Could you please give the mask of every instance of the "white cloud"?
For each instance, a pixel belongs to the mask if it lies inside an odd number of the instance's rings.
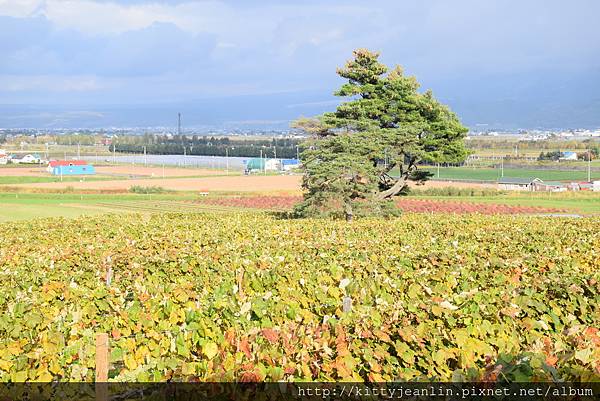
[[[88,34],[114,34],[146,28],[156,22],[175,22],[170,12],[170,7],[153,4],[126,6],[108,2],[98,2],[83,0],[47,0],[43,13],[52,23],[61,28],[73,29]]]
[[[16,17],[21,18],[29,16],[35,13],[38,8],[44,2],[41,0],[0,0],[0,16],[5,16]]]
[[[338,26],[345,18],[374,17],[374,13],[381,15],[381,10],[366,7],[346,6],[331,6],[319,4],[294,5],[258,4],[251,7],[237,7],[218,1],[192,1],[175,4],[152,2],[126,5],[115,2],[103,2],[88,0],[46,0],[41,13],[58,28],[71,29],[90,35],[99,35],[116,34],[145,28],[157,22],[171,23],[183,30],[194,34],[207,33],[217,36],[220,42],[236,46],[252,43],[264,43],[274,38],[283,23],[292,22],[298,19],[304,21],[303,29],[299,30],[296,40],[317,45],[324,41],[338,38],[342,32]],[[320,32],[324,23],[329,25],[327,32]]]

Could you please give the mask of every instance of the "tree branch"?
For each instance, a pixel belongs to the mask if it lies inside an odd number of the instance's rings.
[[[395,182],[393,186],[388,189],[384,191],[382,191],[376,194],[376,198],[379,200],[383,200],[391,197],[396,195],[402,191],[402,190],[406,185],[407,180],[405,177],[401,177]]]

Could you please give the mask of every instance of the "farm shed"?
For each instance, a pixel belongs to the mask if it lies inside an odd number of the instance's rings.
[[[538,178],[516,178],[504,177],[498,180],[499,189],[503,190],[524,191],[535,191],[537,186],[544,183]]]
[[[284,171],[288,171],[292,169],[297,168],[300,166],[300,161],[297,159],[281,159],[281,164]]]
[[[279,159],[270,159],[258,158],[254,158],[249,160],[246,164],[246,169],[250,171],[256,170],[260,170],[275,171],[281,169],[281,163]]]
[[[69,161],[61,160],[59,161],[52,161],[49,163],[48,170],[51,174],[56,175],[95,175],[95,170],[93,166],[88,164],[86,161],[79,160],[75,160]]]
[[[561,182],[555,181],[545,181],[543,182],[535,185],[535,190],[539,191],[558,192],[562,192],[567,191],[567,188],[565,184]]]

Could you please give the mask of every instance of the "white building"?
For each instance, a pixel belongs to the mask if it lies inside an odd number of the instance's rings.
[[[5,150],[1,149],[0,150],[0,164],[7,164],[8,162],[8,155]]]
[[[23,157],[24,158],[18,159],[12,159],[11,162],[17,164],[36,164],[41,163],[41,158],[36,155],[28,154]]]
[[[520,178],[504,177],[498,180],[498,185],[500,190],[518,191],[535,191],[536,186],[543,183],[539,178]]]
[[[567,152],[562,152],[562,155],[560,156],[560,160],[578,160],[578,156],[576,152],[569,151]]]

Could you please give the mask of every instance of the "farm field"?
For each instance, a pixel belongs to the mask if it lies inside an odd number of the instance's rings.
[[[175,178],[129,179],[109,180],[89,182],[76,182],[62,183],[58,182],[46,183],[22,184],[14,185],[14,187],[25,189],[31,188],[48,189],[62,189],[69,187],[75,190],[99,190],[126,191],[133,185],[144,186],[159,186],[167,190],[176,191],[230,191],[253,192],[265,191],[269,192],[286,191],[300,191],[301,176],[281,175],[268,175],[264,176],[258,175],[245,176],[235,175],[222,175],[216,176],[183,178]]]
[[[600,274],[598,270],[599,218],[573,219],[409,214],[392,220],[357,220],[349,231],[345,222],[305,220],[278,220],[261,213],[201,214],[113,215],[72,220],[52,219],[3,224],[0,229],[0,308],[6,311],[0,320],[0,381],[94,380],[94,335],[104,332],[109,334],[111,381],[198,380],[351,380],[478,379],[502,376],[512,380],[593,380],[599,377]],[[352,307],[344,313],[342,305],[347,296]]]
[[[422,199],[433,199],[441,201],[454,202],[471,202],[481,204],[496,204],[511,206],[556,209],[569,213],[575,213],[600,215],[600,194],[518,194],[505,194],[507,195],[487,196],[476,196],[470,197],[456,196],[424,197],[416,195],[415,198]]]
[[[163,210],[171,208],[174,200],[180,200],[193,199],[194,197],[190,195],[181,194],[175,197],[168,195],[109,194],[48,194],[0,193],[0,222],[20,220],[26,220],[43,217],[65,217],[69,218],[117,212],[131,212],[134,204],[147,202],[153,199],[166,203]],[[145,211],[144,206],[136,211]]]
[[[64,183],[81,182],[98,181],[115,179],[113,177],[100,175],[86,176],[63,176],[62,179],[59,177],[46,174],[45,176],[0,176],[0,185],[11,185],[48,183]]]
[[[270,210],[274,211],[289,210],[301,198],[297,195],[282,193],[212,192],[206,197],[199,197],[197,193],[189,192],[178,192],[162,194],[142,194],[120,193],[109,194],[91,193],[0,193],[0,222],[31,219],[41,217],[76,217],[86,215],[106,214],[111,212],[128,213],[134,212],[147,213],[159,213],[167,211],[179,211],[189,213],[202,212],[208,210],[230,211],[243,210]],[[398,203],[405,211],[428,212],[507,214],[567,214],[600,215],[600,197],[594,193],[562,194],[558,193],[546,194],[510,194],[471,196],[437,196],[413,195],[399,199]]]
[[[494,169],[490,168],[449,167],[440,167],[438,176],[438,168],[431,167],[426,169],[434,174],[433,179],[457,180],[497,181],[501,176],[501,170],[498,168]],[[548,181],[587,181],[587,171],[563,170],[520,169],[509,168],[504,168],[504,177],[521,178],[531,178],[533,177]],[[592,171],[592,179],[600,180],[600,171]]]
[[[11,187],[25,191],[34,189],[47,190],[63,190],[67,189],[82,191],[126,191],[132,186],[158,186],[171,191],[211,191],[246,192],[271,192],[300,194],[301,188],[301,175],[259,175],[243,176],[238,173],[215,170],[172,169],[187,171],[191,176],[186,177],[174,174],[165,178],[161,175],[138,177],[137,167],[130,170],[114,169],[120,173],[109,172],[101,170],[107,179],[93,181],[47,182],[28,183],[23,181],[10,184]],[[451,183],[431,180],[422,185],[418,185],[419,188],[436,188],[452,186],[458,188],[495,188],[496,184],[486,183],[456,182]],[[47,175],[43,175],[44,179],[49,179]],[[118,176],[109,177],[110,173]],[[129,178],[133,176],[138,178]]]
[[[482,203],[463,197],[458,197],[454,199],[439,199],[435,197],[400,197],[395,202],[398,207],[406,212],[428,213],[432,212],[441,213],[455,213],[464,214],[469,213],[492,214],[521,214],[564,213],[569,209],[545,208],[537,206],[509,205],[495,202]],[[295,204],[300,202],[302,198],[298,196],[281,196],[277,197],[261,196],[226,196],[222,197],[210,197],[196,201],[203,204],[228,207],[282,211],[291,210]]]

